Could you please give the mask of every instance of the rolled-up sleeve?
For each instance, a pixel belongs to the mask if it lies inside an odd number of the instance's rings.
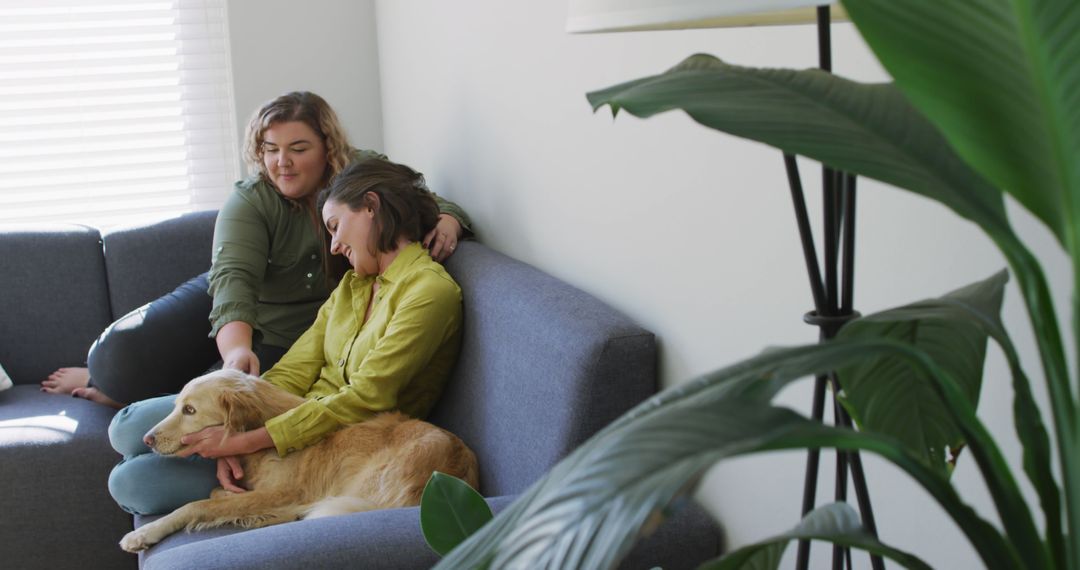
[[[238,188],[230,196],[219,212],[216,222],[213,241],[212,266],[209,275],[209,292],[214,297],[210,315],[211,327],[210,337],[215,337],[222,326],[232,321],[242,321],[256,328],[256,313],[259,290],[265,275],[270,246],[265,218],[248,198],[242,188]]]

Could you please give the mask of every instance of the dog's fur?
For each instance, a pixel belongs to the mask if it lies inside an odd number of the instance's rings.
[[[425,422],[392,411],[334,432],[318,443],[282,458],[272,448],[241,457],[245,493],[230,493],[218,487],[209,499],[192,502],[126,535],[119,544],[128,552],[142,551],[181,529],[196,530],[231,524],[251,528],[353,512],[418,505],[425,485],[434,470],[456,476],[478,489],[478,468],[474,453],[456,436]],[[154,451],[167,456],[181,450],[180,436],[222,424],[231,433],[259,428],[269,419],[301,404],[304,400],[255,377],[235,371],[212,372],[189,382],[179,394],[173,411],[147,433]]]

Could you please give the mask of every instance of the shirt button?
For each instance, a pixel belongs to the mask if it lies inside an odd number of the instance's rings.
[[[310,284],[308,285],[306,285],[305,288],[310,290],[313,287]]]
[[[338,366],[343,367],[345,363],[345,361],[344,359],[340,359],[338,363]]]
[[[312,278],[313,277],[313,273],[308,273],[307,276],[308,278]]]
[[[311,257],[312,261],[313,260],[317,259],[317,255],[316,254],[312,254]]]

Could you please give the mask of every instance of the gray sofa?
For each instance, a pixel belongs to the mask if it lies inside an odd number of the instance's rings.
[[[113,411],[82,400],[39,392],[38,382],[58,366],[82,364],[92,340],[112,321],[208,268],[214,212],[201,212],[141,227],[105,232],[81,226],[6,227],[0,230],[0,362],[17,385],[0,393],[0,556],[4,568],[146,568],[151,569],[224,568],[429,568],[438,558],[423,544],[416,508],[361,513],[246,531],[231,528],[175,535],[138,557],[122,552],[116,544],[125,532],[149,519],[123,513],[106,493],[107,474],[119,458],[107,443],[106,429]],[[465,340],[455,374],[430,420],[458,434],[476,451],[481,465],[481,491],[498,512],[567,453],[608,422],[656,390],[656,347],[653,335],[589,295],[476,242],[465,242],[447,265],[465,295]],[[623,568],[690,568],[720,553],[720,534],[700,509],[685,509],[633,551]]]

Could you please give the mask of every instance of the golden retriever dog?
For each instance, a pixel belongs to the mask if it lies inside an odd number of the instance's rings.
[[[435,470],[461,478],[477,489],[478,469],[475,455],[457,436],[430,424],[392,411],[333,432],[320,442],[281,458],[273,448],[240,457],[244,473],[241,484],[249,491],[235,494],[218,487],[208,499],[192,502],[126,535],[119,544],[129,553],[144,550],[182,529],[197,530],[227,525],[255,528],[298,520],[364,511],[418,505],[426,483]],[[213,426],[223,425],[231,433],[259,428],[268,420],[300,404],[305,400],[258,378],[236,371],[221,369],[190,381],[178,395],[173,412],[149,431],[146,438],[155,452],[169,456],[182,448],[180,437]]]

